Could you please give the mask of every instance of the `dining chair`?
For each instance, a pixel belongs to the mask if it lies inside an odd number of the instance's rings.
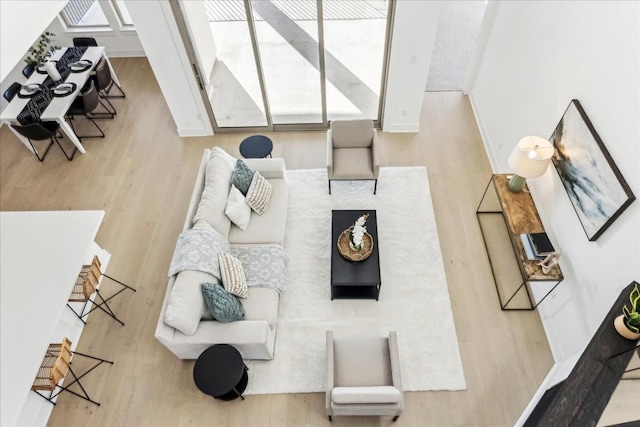
[[[3,96],[7,101],[11,102],[13,98],[17,95],[20,90],[22,86],[19,82],[13,82],[7,89],[3,94]]]
[[[70,155],[66,152],[57,138],[63,135],[58,133],[60,126],[58,122],[45,121],[47,122],[38,122],[25,125],[11,124],[10,126],[23,136],[28,139],[34,153],[38,160],[42,162],[45,158],[54,142],[58,145],[68,160],[72,161],[78,149],[76,146]],[[47,139],[51,141],[46,147],[42,156],[40,156],[32,141],[38,141],[47,140]]]
[[[33,63],[29,63],[23,68],[22,73],[27,79],[33,74],[36,68],[37,64],[36,62],[31,62]]]
[[[74,47],[86,47],[84,46],[93,47],[98,46],[96,39],[91,37],[74,37],[73,39],[73,43]]]
[[[67,113],[67,117],[71,118],[70,124],[79,139],[86,138],[104,138],[105,136],[104,132],[96,122],[91,114],[96,109],[100,103],[100,100],[97,89],[93,81],[90,81],[88,88],[85,90],[83,89],[73,102]],[[98,130],[101,134],[93,135],[78,135],[73,124],[73,120],[76,115],[84,115]]]
[[[84,302],[84,306],[80,312],[76,311],[69,303],[67,305],[83,323],[86,323],[85,318],[92,312],[97,309],[101,310],[119,323],[124,326],[124,324],[116,315],[109,304],[112,299],[127,289],[136,292],[135,289],[105,274],[101,269],[101,264],[98,257],[94,256],[91,264],[83,265],[68,302]],[[102,276],[120,285],[120,289],[112,295],[105,299],[98,287]],[[92,301],[92,306],[88,311],[86,308],[94,292],[97,297]]]
[[[55,399],[59,394],[65,391],[100,406],[100,403],[91,399],[86,390],[80,382],[81,379],[100,365],[104,363],[113,364],[113,362],[71,350],[71,341],[65,337],[61,343],[53,343],[49,345],[42,362],[39,368],[31,388],[33,391],[54,405],[56,404]],[[78,376],[71,368],[71,362],[74,355],[80,356],[91,359],[96,362],[93,367],[87,370],[82,374]],[[74,380],[70,383],[64,386],[63,382],[69,372]],[[70,386],[77,383],[82,393],[82,394],[69,389]],[[47,390],[49,395],[44,394]]]
[[[101,61],[96,68],[96,75],[97,85],[101,95],[101,97],[107,99],[107,103],[109,98],[126,98],[126,95],[122,89],[112,78],[111,72],[109,67],[105,61]],[[114,86],[117,88],[120,93],[119,95],[111,95],[110,92]],[[113,105],[109,102],[114,111]]]

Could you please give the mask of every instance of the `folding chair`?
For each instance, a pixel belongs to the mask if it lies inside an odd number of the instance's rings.
[[[62,343],[56,343],[50,344],[34,381],[31,389],[39,395],[54,405],[56,404],[55,399],[59,394],[65,391],[100,406],[100,403],[91,399],[80,380],[103,363],[113,364],[114,362],[81,353],[71,351],[71,343],[68,338],[64,338]],[[94,360],[96,364],[79,376],[71,369],[71,361],[73,354]],[[67,385],[63,385],[63,381],[68,372],[75,378],[72,382]],[[69,389],[72,385],[77,383],[83,393],[81,394]],[[48,396],[42,391],[49,391]]]

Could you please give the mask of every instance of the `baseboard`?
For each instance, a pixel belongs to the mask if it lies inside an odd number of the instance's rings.
[[[487,142],[489,138],[487,134],[479,107],[477,106],[473,92],[470,92],[468,96],[476,122],[478,128],[485,148],[486,153],[492,169],[494,173],[499,170],[497,167],[498,162],[496,160],[494,151],[491,147]]]
[[[112,58],[119,57],[117,58],[128,57],[146,57],[144,50],[136,49],[133,49],[129,50],[108,50],[107,53],[108,57],[114,57]]]
[[[408,124],[402,124],[386,126],[383,129],[384,132],[394,133],[415,133],[419,132],[419,121],[418,123]]]
[[[178,136],[183,137],[191,137],[210,136],[215,135],[213,131],[209,129],[199,128],[177,128]]]

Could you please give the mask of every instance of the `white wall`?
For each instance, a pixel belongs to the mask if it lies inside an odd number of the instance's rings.
[[[125,0],[126,4],[135,26],[141,42],[167,104],[171,112],[180,136],[194,136],[211,135],[213,131],[194,75],[169,2],[158,0],[147,0],[143,1]]]
[[[0,81],[4,80],[15,66],[22,60],[27,51],[66,4],[68,0],[45,0],[35,1],[1,0],[0,5]]]
[[[508,173],[507,157],[519,139],[527,135],[549,137],[571,99],[576,98],[580,101],[614,160],[636,196],[640,198],[640,130],[638,125],[640,117],[640,3],[606,1],[519,1],[515,2],[497,2],[492,26],[470,95],[475,114],[492,164],[496,172]],[[640,201],[636,200],[596,242],[589,242],[555,170],[552,165],[543,177],[528,182],[547,232],[563,255],[560,263],[566,280],[538,308],[556,361],[562,361],[583,350],[621,290],[633,280],[640,280]]]
[[[442,1],[397,1],[395,8],[395,15],[391,45],[386,96],[384,108],[382,129],[387,132],[419,132],[419,122],[426,84],[441,11],[443,5]]]

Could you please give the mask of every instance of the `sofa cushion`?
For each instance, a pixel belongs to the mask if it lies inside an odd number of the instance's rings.
[[[336,387],[379,386],[392,385],[390,355],[388,337],[334,337],[334,357],[335,363],[334,378]]]
[[[245,315],[242,305],[236,296],[229,293],[218,283],[203,283],[201,286],[204,299],[214,318],[219,321],[225,323],[236,321],[243,320]]]
[[[261,216],[264,215],[269,204],[272,192],[272,185],[258,172],[256,172],[253,177],[252,181],[246,196],[246,201],[253,211]]]
[[[186,335],[193,335],[196,331],[201,318],[206,317],[209,310],[203,298],[201,288],[201,284],[206,282],[213,283],[219,283],[217,279],[210,274],[193,270],[185,270],[177,274],[174,284],[169,295],[164,318],[165,323]]]
[[[333,155],[333,173],[331,178],[348,179],[375,179],[373,166],[372,153],[371,149],[367,148],[344,148],[334,150]]]
[[[240,229],[244,231],[249,224],[251,217],[251,209],[247,203],[244,196],[239,189],[232,185],[226,204],[225,213],[232,223],[236,225]]]
[[[247,298],[241,301],[245,312],[245,320],[264,320],[268,322],[271,329],[275,331],[277,323],[278,313],[279,294],[275,289],[266,287],[252,286]]]
[[[255,171],[248,166],[243,160],[239,159],[236,162],[234,169],[231,176],[231,182],[242,194],[246,196],[250,186],[255,173]]]
[[[248,294],[247,282],[245,276],[243,267],[240,261],[235,257],[228,253],[221,251],[218,255],[221,274],[222,278],[222,282],[226,291],[241,298],[246,298]]]
[[[194,224],[200,220],[204,220],[224,236],[228,237],[231,224],[230,220],[225,213],[226,203],[230,190],[231,175],[234,167],[234,163],[233,158],[220,149],[212,151],[211,158],[206,168],[205,185],[196,213],[193,219]]]
[[[288,192],[287,181],[284,179],[271,179],[269,181],[272,186],[272,193],[269,204],[269,207],[262,217],[252,212],[250,223],[244,232],[236,227],[231,227],[229,235],[229,239],[232,244],[250,244],[271,243],[284,244],[284,239],[288,205]]]
[[[402,400],[402,394],[396,387],[390,386],[375,386],[371,387],[335,387],[332,391],[332,401],[337,404],[365,404],[388,403],[400,403]]]

